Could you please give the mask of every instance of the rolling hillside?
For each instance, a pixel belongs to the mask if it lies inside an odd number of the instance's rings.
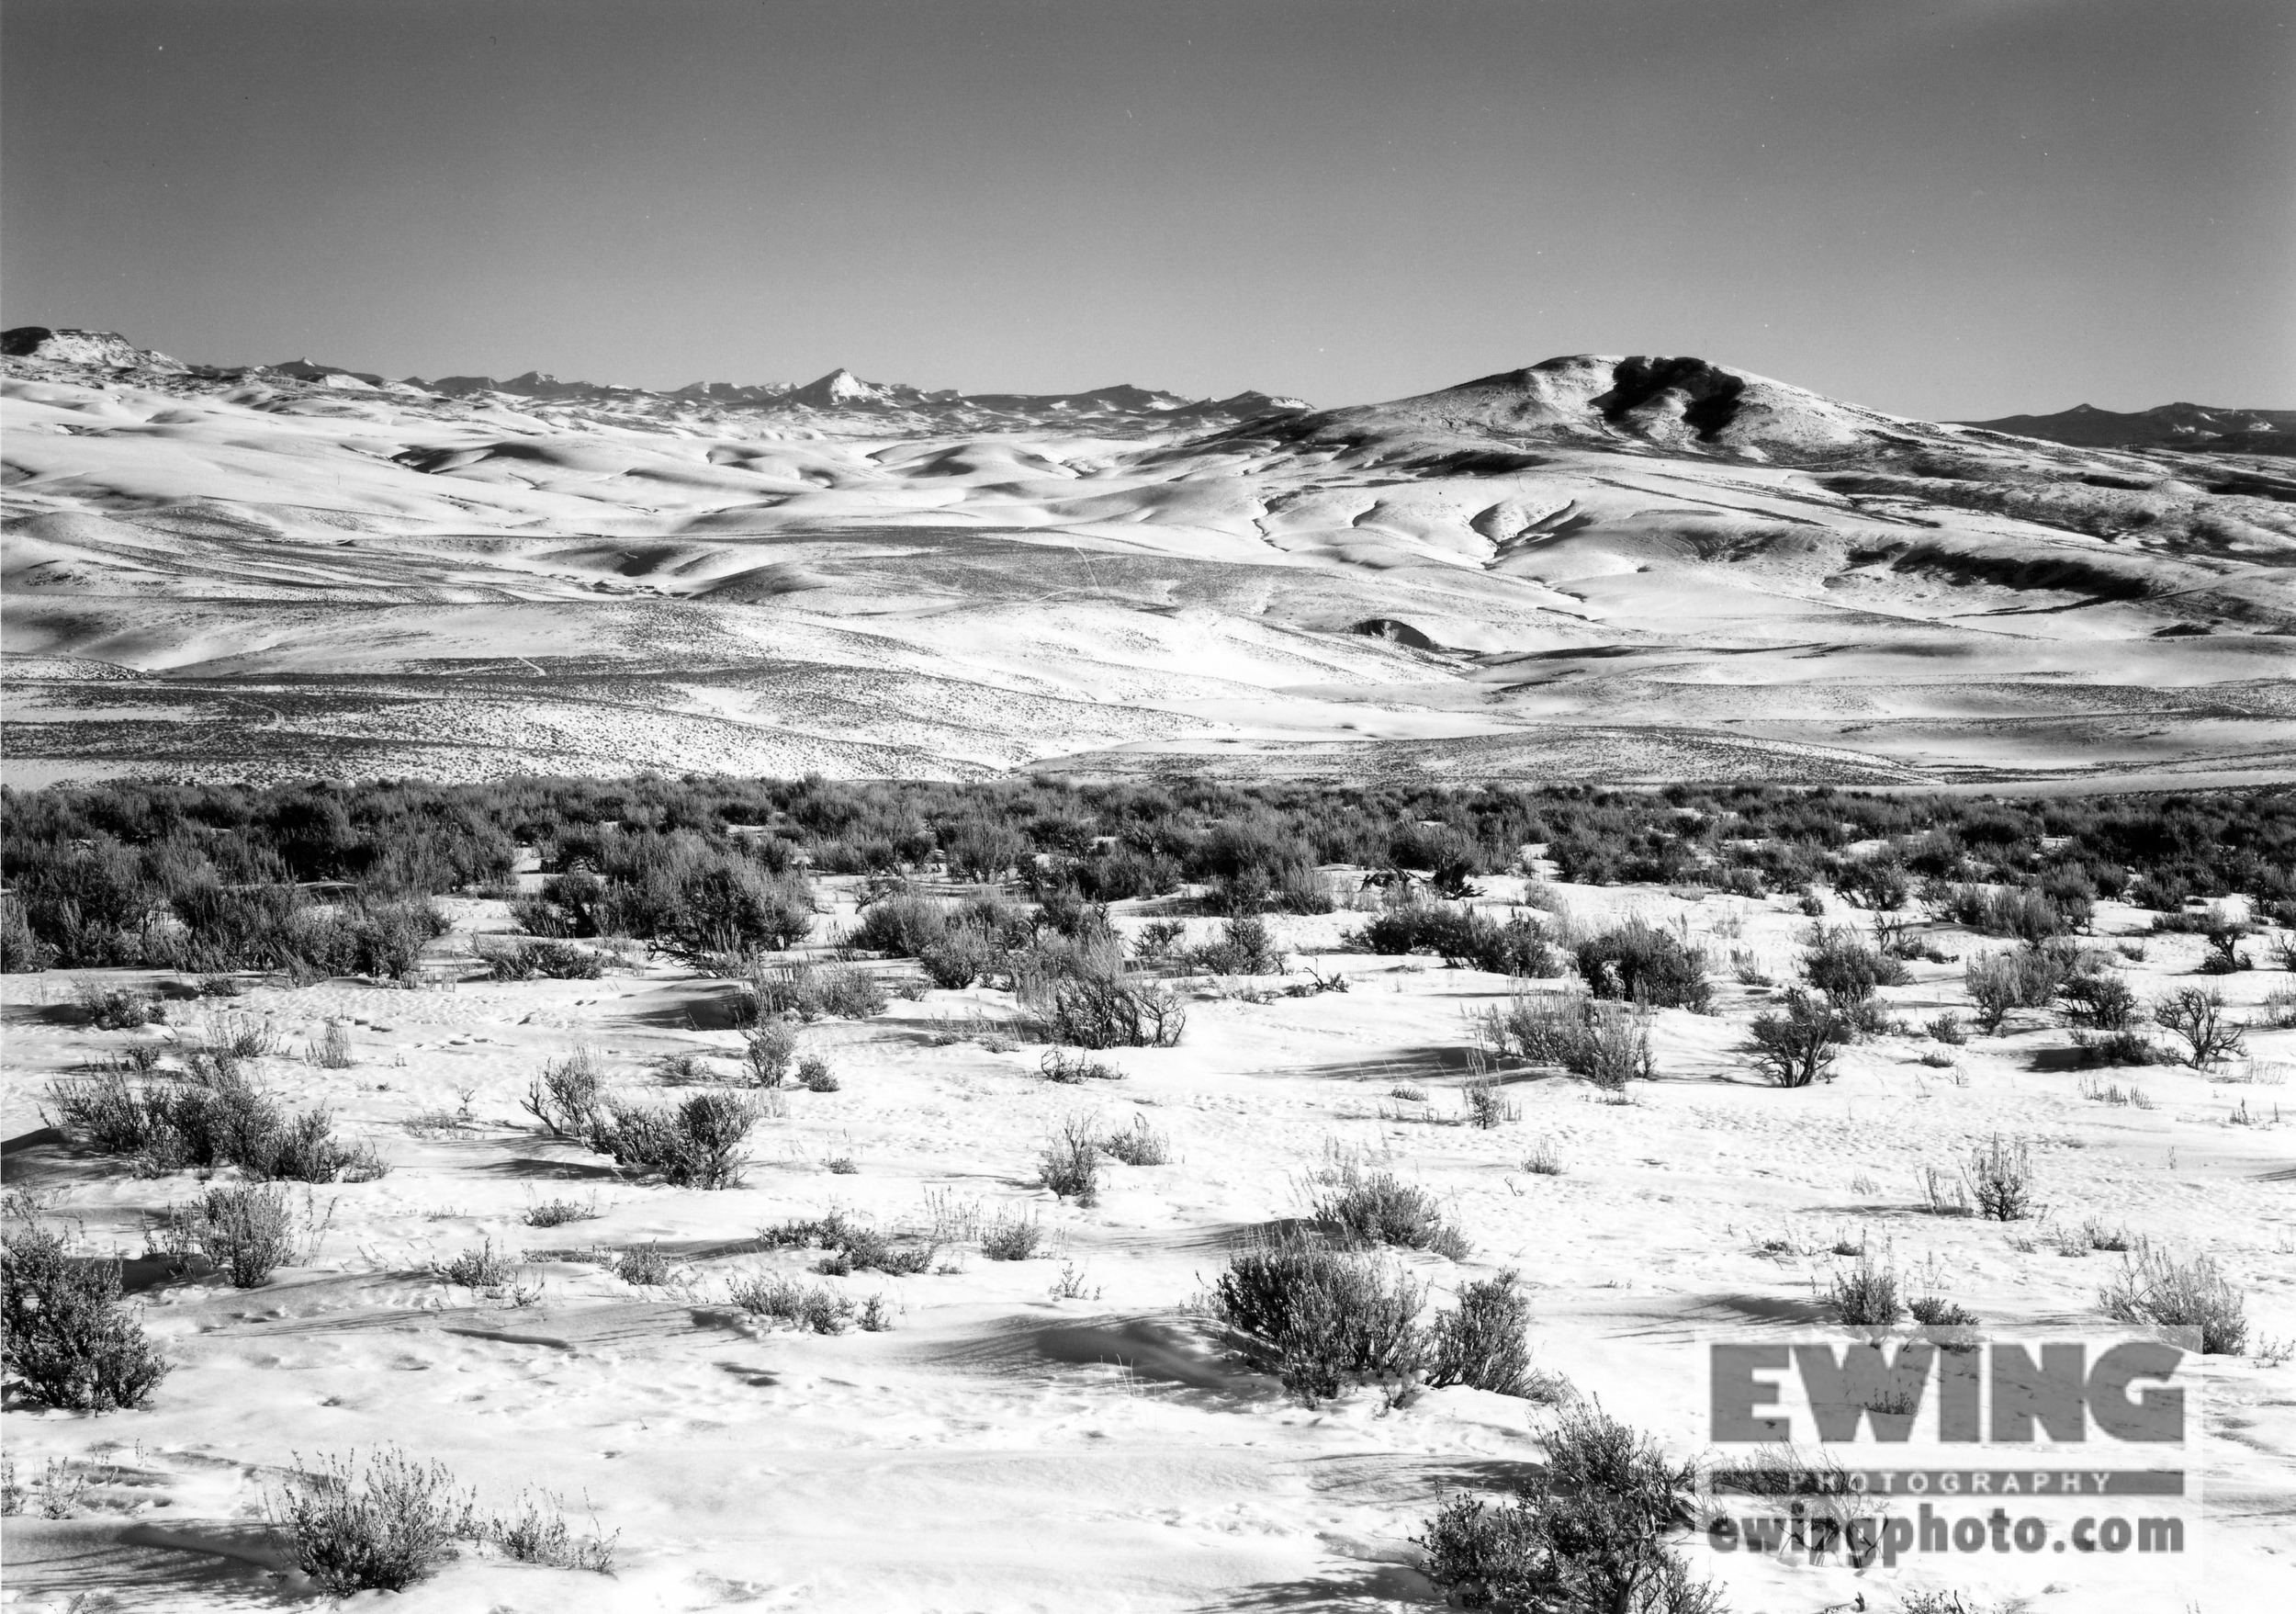
[[[316,773],[467,778],[533,770],[977,775],[1026,765],[1111,773],[1176,767],[1341,777],[1384,772],[1651,780],[1715,777],[1967,785],[2282,778],[2296,771],[2294,478],[2269,457],[2049,443],[1987,428],[1905,421],[1700,359],[1570,356],[1390,403],[1320,412],[1257,394],[1204,403],[1131,386],[1054,397],[929,394],[837,373],[802,389],[702,385],[659,394],[535,378],[394,381],[308,362],[233,370],[186,366],[107,333],[10,332],[6,387],[7,776],[17,783],[113,773],[264,777]]]

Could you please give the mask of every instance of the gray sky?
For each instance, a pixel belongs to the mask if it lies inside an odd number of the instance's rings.
[[[0,319],[111,329],[194,361],[315,359],[399,375],[524,371],[646,385],[808,378],[842,363],[871,378],[977,390],[1065,390],[1124,380],[1211,395],[1255,386],[1334,405],[1417,392],[1565,352],[1690,353],[1907,414],[1954,417],[2172,401],[2296,408],[2296,10],[2281,0],[8,0],[0,33]]]

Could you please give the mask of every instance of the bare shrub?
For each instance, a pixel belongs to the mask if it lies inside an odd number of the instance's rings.
[[[1541,977],[1556,975],[1562,967],[1542,922],[1518,911],[1502,922],[1461,901],[1456,908],[1423,899],[1412,887],[1389,891],[1378,915],[1352,941],[1368,952],[1383,954],[1439,954],[1451,967],[1471,967],[1514,976]]]
[[[2197,1328],[2204,1354],[2238,1355],[2247,1337],[2244,1293],[2212,1257],[2202,1254],[2181,1263],[2154,1245],[2141,1242],[2124,1256],[2122,1270],[2100,1291],[2099,1304],[2109,1316],[2130,1325]]]
[[[1619,1089],[1631,1079],[1648,1079],[1655,1074],[1649,1048],[1649,1017],[1646,1009],[1594,1000],[1583,994],[1563,991],[1520,991],[1503,1007],[1487,1008],[1469,1023],[1480,1044],[1494,1056],[1527,1064],[1559,1067],[1606,1089]]]
[[[1151,1167],[1169,1164],[1172,1158],[1169,1137],[1152,1128],[1144,1116],[1136,1114],[1131,1126],[1110,1131],[1101,1136],[1098,1145],[1100,1151],[1128,1166]]]
[[[553,1495],[539,1496],[530,1490],[521,1495],[516,1513],[493,1518],[485,1527],[485,1538],[512,1561],[538,1563],[554,1568],[610,1574],[620,1532],[606,1536],[593,1517],[589,1536],[576,1537],[564,1518],[564,1499]]]
[[[1121,942],[1107,926],[1097,924],[1070,932],[1041,927],[1021,945],[1008,952],[1000,962],[1011,988],[1028,1002],[1049,997],[1058,983],[1080,981],[1115,982],[1124,967]]]
[[[586,1141],[594,1132],[602,1116],[603,1068],[596,1051],[583,1046],[561,1059],[548,1061],[540,1076],[532,1081],[522,1105],[539,1121],[553,1137]]]
[[[1530,1366],[1526,1337],[1531,1307],[1512,1270],[1491,1279],[1464,1285],[1458,1292],[1454,1308],[1438,1314],[1427,1331],[1424,1354],[1426,1383],[1434,1389],[1458,1384],[1510,1396],[1530,1397],[1538,1386]]]
[[[791,1220],[760,1231],[760,1243],[767,1247],[793,1247],[816,1244],[827,1251],[815,1269],[824,1275],[841,1276],[859,1270],[876,1270],[894,1275],[911,1275],[929,1270],[940,1248],[936,1241],[902,1241],[881,1230],[852,1222],[838,1211],[818,1218]]]
[[[2086,1030],[2111,1033],[2132,1030],[2141,1019],[2141,1007],[2135,995],[2124,979],[2102,971],[2075,974],[2059,989],[2070,1023]]]
[[[843,1276],[859,1270],[874,1270],[895,1276],[912,1275],[930,1270],[939,1247],[929,1243],[902,1243],[878,1229],[846,1225],[816,1269],[825,1275]]]
[[[528,1205],[521,1218],[528,1226],[551,1227],[582,1220],[596,1219],[602,1214],[594,1197],[583,1202],[557,1199]]]
[[[2032,1214],[2032,1171],[2029,1146],[2022,1140],[2006,1141],[1997,1133],[1986,1144],[1972,1148],[1962,1171],[1982,1217],[2003,1222],[2024,1219]]]
[[[114,1067],[84,1079],[61,1079],[48,1089],[45,1118],[83,1145],[107,1154],[134,1154],[148,1148],[159,1135],[161,1125],[144,1100],[143,1092],[124,1072]]]
[[[1469,1123],[1480,1129],[1489,1130],[1520,1119],[1520,1108],[1506,1093],[1495,1076],[1481,1076],[1468,1080],[1461,1089]]]
[[[832,1018],[866,1019],[884,1012],[890,999],[879,976],[858,965],[830,965],[817,967],[813,998],[820,1014]]]
[[[732,1304],[753,1316],[817,1334],[831,1335],[842,1333],[853,1318],[853,1302],[825,1285],[808,1284],[784,1275],[753,1272],[735,1279],[728,1287]]]
[[[2046,1009],[2075,971],[2076,956],[2067,943],[2054,946],[2031,946],[1969,956],[1965,963],[1965,982],[1984,1032],[1997,1035],[2011,1012],[2018,1008]]]
[[[1150,920],[1143,925],[1132,941],[1134,957],[1144,963],[1162,963],[1172,958],[1181,948],[1187,935],[1187,926],[1183,920]]]
[[[1827,1299],[1838,1320],[1847,1327],[1885,1327],[1896,1324],[1904,1315],[1896,1272],[1889,1264],[1876,1262],[1870,1251],[1861,1251],[1855,1267],[1835,1270]]]
[[[1186,1026],[1186,1007],[1177,995],[1165,988],[1100,977],[1085,977],[1022,985],[1020,998],[1045,1040],[1094,1051],[1128,1046],[1172,1047],[1177,1044]]]
[[[248,1075],[241,1059],[227,1048],[206,1046],[190,1046],[182,1050],[186,1079],[197,1084],[212,1088],[220,1088],[235,1083],[245,1085]]]
[[[1524,1161],[1525,1170],[1536,1175],[1558,1176],[1565,1174],[1566,1167],[1550,1138],[1542,1137]]]
[[[768,1089],[779,1089],[790,1075],[795,1060],[797,1041],[794,1030],[782,1021],[767,1021],[743,1031],[744,1055],[753,1085]]]
[[[0,1233],[0,1377],[36,1404],[70,1410],[100,1413],[143,1405],[171,1366],[149,1344],[140,1321],[118,1304],[121,1283],[118,1262],[70,1255],[62,1237],[17,1213]]]
[[[1878,1010],[1872,1007],[1877,988],[1902,985],[1908,977],[1905,964],[1892,954],[1870,947],[1849,926],[1813,926],[1806,941],[1806,951],[1802,965],[1805,981],[1823,997],[1843,1026],[1861,1025],[1878,1017]]]
[[[1073,1261],[1064,1260],[1058,1277],[1048,1291],[1049,1297],[1057,1300],[1098,1300],[1102,1291],[1097,1286],[1088,1286],[1086,1281],[1089,1267]]]
[[[1580,943],[1575,952],[1579,972],[1594,997],[1637,1002],[1653,1008],[1682,1008],[1703,1013],[1710,1007],[1711,990],[1703,958],[1675,935],[1637,918]]]
[[[823,1058],[816,1055],[808,1055],[800,1061],[797,1069],[797,1084],[810,1093],[832,1093],[841,1089],[841,1081]]]
[[[1106,1062],[1089,1059],[1082,1054],[1058,1048],[1048,1049],[1040,1060],[1040,1073],[1049,1081],[1063,1085],[1078,1085],[1088,1080],[1121,1080],[1123,1073]]]
[[[1970,1208],[1964,1179],[1933,1165],[1923,1167],[1918,1174],[1925,1207],[1930,1213],[1944,1216],[1965,1216]]]
[[[306,1056],[308,1063],[321,1068],[335,1069],[349,1068],[355,1063],[347,1027],[340,1021],[329,1019],[319,1040],[307,1044]]]
[[[2041,892],[2024,887],[2003,888],[1964,885],[1954,887],[1945,905],[1948,915],[1959,922],[1987,935],[2014,937],[2030,944],[2067,933],[2075,927],[2054,900]]]
[[[1059,1131],[1047,1142],[1040,1157],[1039,1180],[1060,1199],[1075,1199],[1081,1206],[1089,1207],[1097,1202],[1100,1163],[1100,1138],[1093,1118],[1073,1114],[1064,1121]]]
[[[2198,1070],[2241,1055],[2245,1049],[2244,1029],[2226,1020],[2224,1000],[2219,990],[2184,988],[2170,994],[2154,1004],[2154,1021],[2186,1043],[2187,1051],[2180,1061]]]
[[[96,1029],[110,1030],[137,1029],[150,1023],[164,1021],[165,1007],[153,996],[129,988],[82,982],[74,989],[82,1021]]]
[[[55,962],[56,953],[35,935],[19,897],[12,892],[0,896],[0,974],[39,973]]]
[[[710,1083],[717,1079],[716,1067],[705,1056],[690,1050],[658,1056],[656,1068],[662,1082],[667,1085],[677,1086]]]
[[[1022,1021],[1012,1020],[993,1020],[976,1008],[962,1015],[939,1015],[929,1017],[925,1022],[925,1039],[929,1046],[942,1047],[970,1040],[978,1042],[985,1050],[1000,1053],[1013,1051],[1019,1044],[1019,1033],[1030,1028]]]
[[[282,1043],[276,1029],[270,1021],[253,1014],[224,1012],[207,1017],[202,1040],[208,1049],[229,1054],[234,1059],[244,1060],[266,1057],[278,1052]]]
[[[1980,1321],[1976,1315],[1949,1299],[1933,1295],[1919,1297],[1909,1303],[1908,1310],[1913,1321],[1926,1327],[1959,1329],[1975,1327]]]
[[[1836,1044],[1841,1040],[1840,1014],[1828,1000],[1795,988],[1785,993],[1779,1004],[1784,1012],[1765,1012],[1752,1020],[1745,1050],[1758,1069],[1774,1085],[1788,1089],[1806,1088],[1820,1079],[1831,1079]]]
[[[1459,1492],[1448,1495],[1417,1542],[1425,1552],[1425,1573],[1451,1601],[1466,1608],[1502,1610],[1600,1610],[1606,1614],[1720,1614],[1721,1599],[1708,1586],[1694,1582],[1671,1543],[1694,1516],[1694,1467],[1670,1462],[1652,1440],[1592,1407],[1566,1409],[1544,1439],[1548,1462],[1509,1500],[1494,1503]]]
[[[846,939],[847,945],[895,956],[918,958],[949,933],[951,917],[947,904],[912,890],[899,890],[866,906],[858,923]]]
[[[1957,1590],[1941,1589],[1909,1593],[1897,1606],[1896,1614],[2016,1614],[2015,1604],[1990,1603]]]
[[[1192,967],[1216,975],[1255,975],[1281,973],[1284,962],[1283,951],[1275,942],[1265,919],[1256,913],[1239,913],[1225,920],[1214,939],[1191,952],[1187,959]]]
[[[518,983],[541,978],[562,979],[598,979],[604,974],[604,959],[599,953],[558,939],[512,941],[505,944],[495,944],[483,938],[473,938],[473,954],[488,966],[490,979]]]
[[[2238,951],[2238,943],[2247,933],[2245,927],[2233,923],[2221,923],[2211,927],[2202,933],[2210,950],[2199,966],[2198,973],[2205,975],[2229,975],[2252,967],[2249,959]]]
[[[1471,1247],[1460,1230],[1444,1215],[1440,1203],[1425,1190],[1386,1172],[1366,1172],[1351,1162],[1326,1168],[1314,1179],[1322,1191],[1311,1202],[1309,1214],[1334,1243],[1344,1247],[1387,1245],[1428,1250],[1454,1260],[1464,1260]]]
[[[1002,954],[991,937],[970,926],[957,926],[926,945],[916,956],[932,986],[945,989],[962,989],[996,967]]]
[[[27,1500],[40,1518],[61,1520],[73,1516],[96,1477],[86,1470],[60,1458],[49,1457],[38,1477],[19,1484],[13,1460],[0,1454],[0,1516],[19,1516],[25,1512]]]
[[[990,1260],[1014,1261],[1030,1259],[1037,1254],[1044,1240],[1044,1233],[1041,1222],[1034,1216],[1001,1215],[985,1228],[980,1240],[983,1255]]]
[[[777,1016],[790,1016],[807,1022],[825,1018],[866,1019],[883,1012],[890,1000],[883,985],[872,972],[856,965],[818,965],[809,963],[771,965],[760,963],[750,969],[745,988],[752,1019],[761,1021]]]
[[[844,1212],[834,1210],[818,1218],[793,1218],[759,1229],[758,1241],[763,1248],[797,1247],[811,1245],[834,1245],[848,1225]]]
[[[627,1284],[641,1287],[659,1286],[668,1282],[674,1270],[670,1258],[655,1242],[641,1246],[631,1246],[617,1252],[613,1268],[615,1276]]]
[[[276,1268],[293,1261],[298,1245],[297,1219],[284,1191],[276,1186],[242,1184],[212,1187],[188,1207],[172,1206],[149,1235],[155,1247],[178,1259],[196,1250],[220,1270],[233,1287],[247,1289],[263,1285]]]
[[[1320,972],[1311,965],[1303,965],[1304,981],[1289,983],[1282,988],[1285,996],[1294,998],[1314,997],[1326,992],[1348,993],[1352,988],[1350,977],[1336,968],[1328,974]]]
[[[588,1146],[611,1155],[619,1166],[658,1175],[672,1186],[717,1191],[739,1186],[748,1158],[740,1151],[749,1131],[763,1113],[757,1097],[731,1091],[703,1091],[666,1109],[607,1100],[604,1119],[594,1122]]]
[[[1240,1337],[1247,1357],[1259,1370],[1275,1372],[1288,1392],[1310,1406],[1336,1395],[1347,1382],[1366,1379],[1401,1383],[1421,1365],[1423,1345],[1416,1321],[1426,1297],[1424,1289],[1386,1261],[1334,1248],[1313,1236],[1289,1233],[1256,1237],[1232,1252],[1227,1268],[1216,1281],[1210,1303],[1215,1315]]]
[[[237,1162],[246,1176],[257,1180],[285,1180],[310,1183],[369,1181],[388,1174],[390,1168],[369,1145],[347,1145],[332,1135],[332,1113],[321,1109],[285,1116],[276,1129],[256,1138],[242,1139],[237,1147]]]
[[[369,1146],[347,1145],[332,1136],[331,1113],[321,1109],[289,1114],[246,1080],[228,1055],[219,1055],[203,1066],[204,1081],[157,1084],[138,1089],[116,1070],[84,1081],[58,1082],[48,1094],[60,1125],[82,1143],[107,1153],[133,1155],[139,1173],[153,1175],[179,1169],[209,1169],[235,1164],[253,1179],[315,1182],[374,1180],[390,1168]]]
[[[926,1189],[923,1197],[925,1214],[929,1220],[931,1238],[945,1243],[977,1241],[981,1236],[985,1218],[981,1201],[958,1199],[952,1189]]]
[[[355,1455],[326,1459],[316,1473],[298,1467],[287,1490],[270,1498],[269,1510],[274,1525],[287,1534],[296,1563],[325,1590],[338,1597],[366,1590],[400,1591],[426,1577],[452,1556],[455,1541],[475,1539],[479,1530],[473,1496],[456,1488],[443,1464],[418,1464],[396,1448],[388,1448],[369,1460],[363,1474],[355,1469]]]
[[[490,1237],[477,1249],[464,1251],[447,1259],[433,1259],[430,1264],[431,1275],[446,1283],[474,1291],[497,1288],[510,1281],[515,1265],[509,1252],[495,1246]]]
[[[407,1134],[422,1139],[461,1136],[474,1123],[471,1117],[459,1110],[449,1110],[442,1106],[422,1111],[401,1119],[399,1124]]]
[[[163,1044],[152,1043],[134,1043],[118,1050],[110,1057],[109,1067],[142,1077],[151,1077],[157,1074],[165,1048]]]

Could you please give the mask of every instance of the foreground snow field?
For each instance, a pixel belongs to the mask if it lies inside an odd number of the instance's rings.
[[[173,1004],[174,1031],[98,1032],[73,1023],[70,976],[5,976],[6,1182],[99,1249],[141,1252],[144,1219],[194,1191],[189,1173],[142,1180],[43,1129],[46,1083],[129,1042],[196,1034],[211,1009],[260,1016],[280,1033],[260,1078],[378,1146],[394,1168],[380,1180],[311,1190],[321,1233],[307,1261],[247,1292],[131,1261],[131,1295],[174,1368],[146,1411],[100,1416],[12,1410],[7,1448],[20,1484],[59,1460],[88,1484],[65,1519],[8,1518],[6,1597],[19,1607],[186,1610],[266,1606],[296,1590],[262,1508],[295,1462],[393,1443],[447,1467],[496,1509],[535,1486],[619,1541],[612,1578],[467,1556],[388,1606],[413,1610],[864,1609],[896,1611],[1420,1608],[1435,1602],[1412,1543],[1445,1487],[1498,1486],[1539,1458],[1540,1407],[1468,1388],[1424,1392],[1397,1407],[1368,1389],[1310,1411],[1232,1358],[1193,1306],[1240,1235],[1301,1213],[1306,1178],[1336,1156],[1373,1162],[1439,1194],[1473,1246],[1464,1261],[1403,1253],[1438,1296],[1510,1268],[1530,1287],[1536,1362],[1683,1456],[1705,1448],[1703,1338],[1806,1326],[1843,1248],[1862,1244],[2001,1329],[2094,1328],[2114,1255],[2062,1253],[2053,1233],[2099,1218],[2178,1251],[2209,1251],[2247,1292],[2251,1350],[2210,1362],[2201,1550],[2165,1582],[2157,1566],[1951,1556],[1866,1572],[1694,1552],[1741,1610],[1881,1609],[1941,1586],[2071,1613],[2277,1608],[2296,1586],[2296,1368],[2268,1348],[2296,1335],[2296,1145],[2284,1123],[2296,1031],[2251,1030],[2247,1058],[2216,1071],[2070,1069],[2067,1033],[2032,1014],[1957,1048],[1895,1033],[1845,1049],[1833,1082],[1796,1091],[1762,1085],[1737,1049],[1761,992],[1717,970],[1716,1014],[1657,1013],[1657,1077],[1617,1100],[1554,1072],[1507,1072],[1516,1118],[1489,1130],[1461,1124],[1472,1011],[1505,999],[1505,978],[1342,948],[1362,914],[1270,920],[1295,962],[1287,977],[1195,977],[1181,1044],[1108,1053],[1121,1079],[1058,1086],[1039,1076],[1041,1047],[987,1036],[1009,995],[923,990],[878,1018],[802,1028],[842,1088],[789,1091],[754,1134],[746,1183],[716,1193],[623,1181],[600,1157],[543,1136],[518,1101],[546,1060],[596,1047],[618,1087],[663,1088],[665,1057],[694,1054],[731,1075],[741,1042],[723,1015],[728,987],[657,957],[589,981],[488,982],[471,966],[472,934],[510,928],[501,903],[454,897],[427,989],[258,986],[235,1002]],[[754,1270],[806,1274],[818,1251],[757,1247],[760,1227],[831,1212],[942,1241],[932,1270],[805,1279],[890,1308],[891,1329],[822,1336],[761,1326],[727,1302],[728,1283]],[[1788,900],[1553,886],[1584,920],[1639,912],[1789,981],[1806,920]],[[1929,1213],[1919,1178],[1997,1133],[2031,1144],[2043,1219],[2007,1224]],[[1082,1209],[1034,1185],[1046,1134],[1077,1112],[1167,1134],[1172,1164],[1108,1167],[1099,1204]],[[1911,1026],[1967,1003],[1956,965],[1919,962],[1886,1008]],[[2125,974],[2145,999],[2191,975],[2202,940],[2155,935]],[[985,1260],[976,1231],[997,1214],[1039,1216],[1052,1237],[1037,1259]],[[474,1292],[429,1270],[489,1243],[519,1254],[509,1285]],[[626,1284],[595,1255],[655,1244],[672,1259],[668,1283]],[[2262,967],[2213,980],[2245,1017],[2291,976]],[[326,1070],[295,1056],[332,1019],[348,1026],[353,1065]],[[1346,992],[1268,997],[1309,964],[1346,976]],[[529,1209],[556,1199],[596,1206],[597,1218],[536,1228]],[[2146,916],[2104,903],[2099,935],[2133,934]],[[1942,925],[1924,935],[1949,956],[1988,942]],[[850,922],[851,882],[828,881],[838,909],[817,934]],[[2107,1083],[2143,1091],[2145,1107],[2103,1100]],[[1501,907],[1521,886],[1491,878],[1483,901]],[[1121,904],[1127,931],[1158,905]]]

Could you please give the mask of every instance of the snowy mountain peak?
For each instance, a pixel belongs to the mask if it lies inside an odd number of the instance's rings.
[[[1286,428],[1296,438],[1498,438],[1654,448],[1668,453],[1804,462],[1944,435],[1932,426],[1906,421],[1741,370],[1690,356],[1571,355],[1390,402],[1300,416]]]
[[[820,408],[841,408],[861,405],[884,405],[920,396],[911,388],[865,381],[848,369],[841,367],[788,394],[788,401]]]

